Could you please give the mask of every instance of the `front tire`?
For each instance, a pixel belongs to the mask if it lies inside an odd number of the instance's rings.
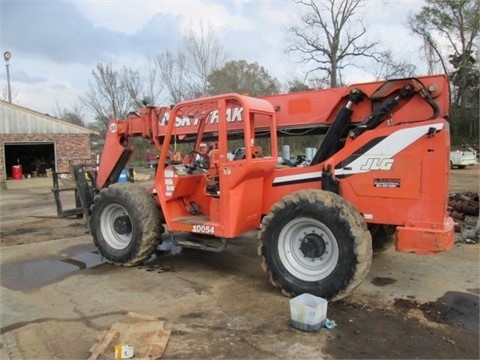
[[[96,246],[102,256],[112,263],[125,266],[132,266],[140,264],[148,260],[155,250],[160,240],[160,236],[163,231],[163,227],[160,221],[160,211],[151,195],[144,188],[131,183],[115,184],[101,190],[95,198],[90,219],[90,228]]]
[[[268,215],[264,217],[259,235],[261,242],[258,253],[263,256],[263,267],[270,275],[270,280],[274,286],[281,288],[284,295],[291,296],[308,293],[328,299],[338,299],[345,296],[359,285],[368,272],[371,263],[372,253],[371,235],[363,218],[353,207],[341,197],[333,193],[320,190],[303,190],[290,194],[275,204]]]

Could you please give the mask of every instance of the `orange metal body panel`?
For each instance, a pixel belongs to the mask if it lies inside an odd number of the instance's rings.
[[[107,185],[114,182],[117,179],[112,179],[112,174],[126,148],[122,138],[127,132],[127,122],[121,122],[114,120],[110,122],[108,131],[105,140],[102,154],[100,160],[101,166],[98,167],[96,178],[96,187],[100,189]],[[132,145],[128,146],[129,150],[135,151]]]
[[[97,189],[103,188],[115,182],[122,168],[130,159],[135,149],[133,145],[127,140],[131,137],[137,136],[149,139],[159,148],[160,121],[169,112],[169,108],[165,107],[160,107],[156,108],[150,107],[142,109],[141,114],[130,114],[128,118],[124,120],[113,119],[109,124],[101,157],[95,182]],[[126,150],[130,151],[126,158],[121,159]]]
[[[454,222],[452,218],[446,217],[441,227],[429,229],[415,227],[415,224],[408,226],[397,227],[397,237],[395,245],[397,251],[408,252],[412,252],[425,255],[432,254],[442,251],[450,250],[454,244]]]

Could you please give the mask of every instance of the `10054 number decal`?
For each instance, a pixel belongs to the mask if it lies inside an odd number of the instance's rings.
[[[193,225],[192,232],[198,233],[213,234],[214,234],[215,230],[216,229],[212,226],[198,225]]]

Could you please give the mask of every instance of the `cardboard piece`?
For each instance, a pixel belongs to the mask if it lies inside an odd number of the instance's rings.
[[[114,324],[106,331],[100,335],[97,342],[90,349],[91,356],[88,360],[105,359],[110,359],[115,358],[115,345],[122,344],[133,346],[136,359],[142,358],[145,359],[158,359],[162,357],[172,331],[164,329],[164,322],[157,319],[157,317],[130,312],[129,311],[122,320]]]

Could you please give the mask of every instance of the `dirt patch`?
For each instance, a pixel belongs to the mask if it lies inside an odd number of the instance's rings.
[[[397,299],[394,305],[398,308],[407,310],[418,309],[422,312],[426,319],[440,324],[444,324],[465,329],[474,333],[479,333],[479,296],[474,294],[454,292],[447,292],[435,302],[419,303],[413,300]]]
[[[329,332],[329,340],[325,352],[335,358],[354,358],[358,359],[399,358],[407,359],[416,358],[441,358],[445,359],[478,358],[479,353],[478,328],[478,295],[474,301],[470,298],[472,294],[465,294],[466,298],[471,300],[472,309],[466,312],[456,311],[442,305],[445,299],[440,299],[436,302],[421,304],[409,300],[399,299],[395,302],[395,308],[379,308],[361,304],[344,301],[329,305],[329,316],[336,320],[339,328]],[[436,317],[432,321],[442,326],[433,326],[427,321],[423,322],[408,310],[419,308],[427,318],[431,315]],[[461,319],[465,319],[475,311],[474,303],[476,303],[477,316],[471,319],[472,328],[463,324]]]
[[[31,227],[19,228],[17,224],[2,224],[2,229],[0,232],[0,242],[2,246],[15,245],[54,240],[81,236],[89,233],[87,225],[83,219],[65,219],[51,218],[40,220],[30,220],[28,217],[23,220],[28,222]]]
[[[40,185],[28,187],[26,183],[8,190],[0,189],[0,246],[9,246],[76,237],[90,233],[86,220],[81,217],[74,216],[62,218],[57,215],[57,208],[51,186],[47,186],[49,178],[44,180]],[[74,191],[63,191],[60,195],[62,210],[75,209]],[[147,187],[152,183],[149,181],[139,181],[138,184]]]
[[[477,166],[470,166],[464,169],[450,169],[450,192],[479,192],[480,166],[476,165]]]

